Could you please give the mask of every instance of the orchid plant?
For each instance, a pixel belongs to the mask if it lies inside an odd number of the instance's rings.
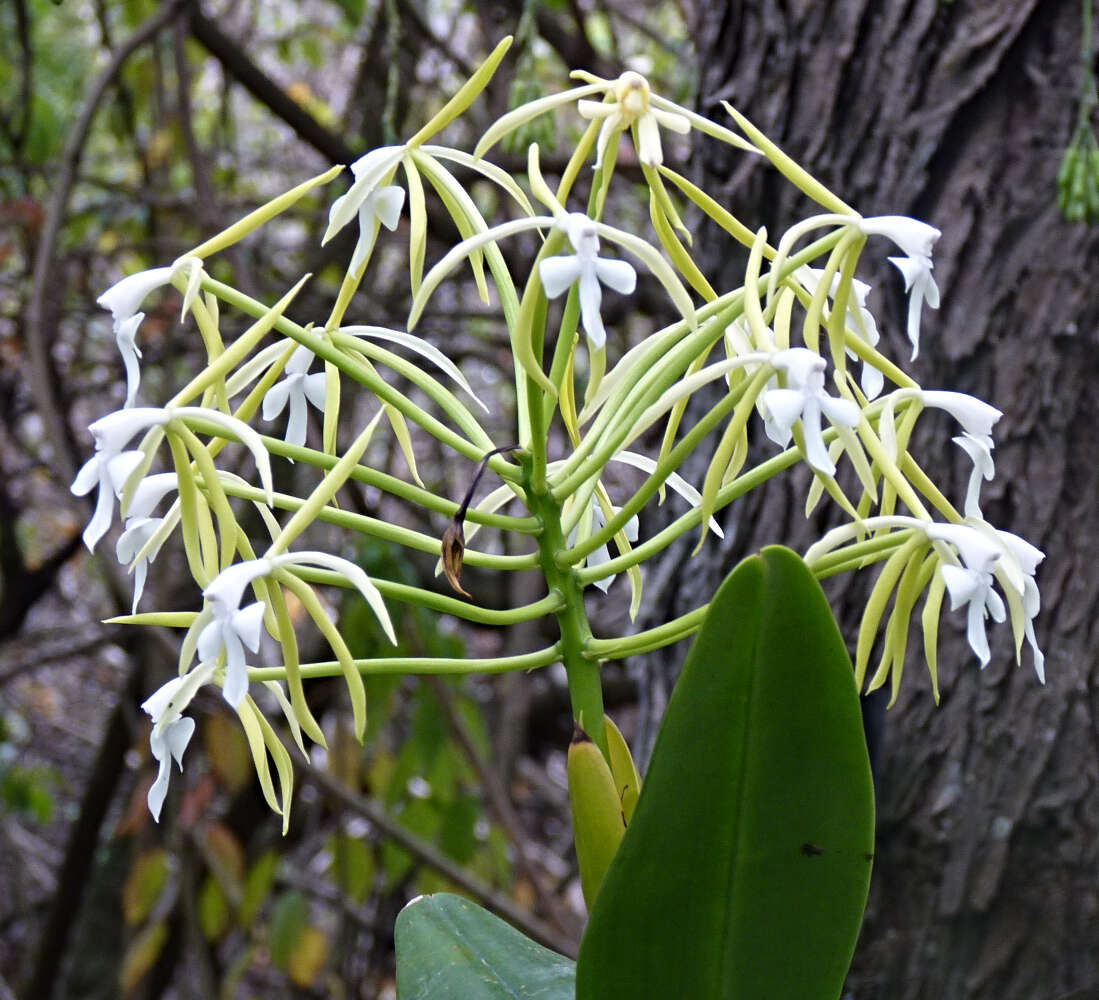
[[[209,275],[209,260],[340,175],[338,166],[306,181],[167,265],[123,278],[98,300],[111,314],[127,378],[126,406],[89,426],[96,448],[71,488],[79,495],[99,490],[85,539],[90,550],[109,532],[116,506],[125,523],[116,554],[135,574],[134,612],[114,621],[182,629],[178,674],[145,701],[159,773],[149,793],[149,809],[159,818],[174,760],[180,767],[195,724],[184,714],[199,688],[216,685],[241,719],[267,802],[287,821],[293,784],[292,760],[267,712],[278,712],[299,750],[326,737],[305,696],[308,678],[343,676],[360,737],[367,717],[363,675],[398,672],[453,675],[528,671],[561,662],[567,673],[573,713],[605,756],[609,753],[600,682],[601,665],[680,641],[700,629],[707,605],[650,629],[614,636],[594,635],[585,592],[626,573],[635,617],[643,599],[642,567],[682,536],[722,533],[714,514],[803,462],[812,470],[806,513],[827,494],[845,520],[803,554],[816,578],[879,566],[857,640],[855,680],[864,691],[890,684],[896,699],[908,650],[910,622],[919,600],[925,658],[938,699],[937,637],[944,606],[964,613],[969,646],[982,667],[990,660],[986,621],[1011,622],[1017,659],[1027,642],[1040,680],[1044,661],[1035,636],[1039,549],[983,520],[979,490],[993,475],[995,407],[948,388],[924,389],[884,350],[859,272],[863,251],[890,243],[909,298],[906,334],[915,358],[925,309],[940,305],[931,257],[940,230],[906,216],[863,217],[791,159],[734,107],[723,125],[659,96],[635,71],[609,81],[579,71],[577,87],[521,105],[493,124],[471,152],[432,142],[478,97],[508,48],[505,40],[433,119],[403,144],[372,151],[352,165],[353,184],[333,201],[323,242],[357,225],[355,247],[328,316],[289,317],[305,277],[274,304],[260,302]],[[547,615],[557,620],[559,639],[545,648],[499,659],[353,658],[320,587],[357,591],[394,642],[389,606],[406,601],[463,620],[507,626]],[[477,415],[487,407],[445,351],[413,332],[436,292],[465,263],[486,303],[496,296],[514,358],[515,427],[504,441],[489,435]],[[821,209],[777,238],[748,225],[667,162],[668,132],[677,144],[711,140],[767,161]],[[141,305],[164,287],[176,288],[206,350],[207,364],[161,406],[139,405]],[[343,531],[349,556],[361,535],[437,556],[458,596],[369,576],[345,555],[294,547],[304,530],[318,520]],[[406,241],[412,306],[405,330],[370,326],[369,305],[355,295],[381,240]],[[489,159],[495,144],[547,114],[584,129],[554,187],[542,174],[537,144],[530,147],[524,184]],[[916,425],[927,409],[945,410],[958,427],[954,441],[974,464],[960,511],[909,447]],[[416,465],[416,435],[427,435],[500,483],[477,502],[441,499],[422,485]],[[172,536],[180,536],[200,606],[192,612],[137,612],[150,563]],[[715,289],[693,255],[684,210],[703,213],[747,253],[740,287]],[[525,606],[489,609],[461,586],[465,563],[504,573],[537,569],[545,578],[545,596]],[[603,304],[626,308],[639,283],[664,292],[679,318],[625,350]],[[622,146],[629,143],[644,182],[652,231],[640,235],[607,215]],[[352,513],[337,497],[357,483],[403,503],[408,521],[400,525]],[[462,240],[425,271],[430,190],[453,221]],[[378,471],[364,457],[383,417],[408,461],[407,481]],[[639,538],[637,514],[670,487],[687,508],[653,537]],[[303,663],[288,597],[301,606],[333,652],[333,660]],[[282,460],[315,470],[315,487],[302,498],[275,491],[271,465]],[[354,439],[344,439],[340,416],[356,393],[373,400],[377,414]],[[461,175],[496,186],[504,217],[487,220]],[[218,455],[239,445],[252,454],[252,479],[219,468]],[[710,460],[703,481],[691,485],[676,471],[699,449]],[[521,539],[519,555],[470,544],[492,531]],[[539,241],[534,260],[503,254],[507,242],[523,233]],[[682,421],[688,400],[705,388],[709,408],[692,426]],[[775,453],[752,465],[749,445],[763,431]],[[249,318],[248,328],[228,342],[222,332],[230,314]],[[611,463],[640,472],[640,485],[625,490]],[[309,410],[321,415],[319,439],[310,443]]]

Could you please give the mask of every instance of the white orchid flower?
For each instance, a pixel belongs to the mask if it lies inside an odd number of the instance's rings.
[[[221,653],[225,654],[225,678],[222,695],[235,710],[247,693],[248,679],[244,647],[257,653],[260,641],[265,606],[260,600],[241,609],[240,605],[246,587],[254,580],[271,572],[272,566],[268,560],[260,559],[234,565],[221,572],[202,593],[208,605],[203,613],[210,619],[198,634],[197,649],[200,663],[216,662]]]
[[[168,267],[161,267],[135,273],[120,280],[97,299],[98,304],[111,311],[116,339],[125,367],[127,378],[126,408],[134,405],[140,381],[140,367],[138,362],[142,354],[136,345],[136,332],[146,314],[139,311],[143,301],[152,292],[173,282],[178,273],[186,273],[188,278],[181,314],[181,321],[190,310],[204,275],[203,262],[196,257],[184,256]]]
[[[940,303],[939,290],[932,276],[931,248],[941,235],[940,230],[918,220],[902,216],[884,216],[857,220],[856,227],[866,235],[883,235],[891,239],[907,256],[888,258],[904,276],[906,291],[909,295],[907,334],[913,347],[912,360],[918,356],[920,319],[924,303],[937,310]]]
[[[550,257],[541,261],[539,267],[540,275],[547,297],[553,299],[565,292],[573,283],[579,281],[579,294],[582,325],[593,350],[600,350],[605,346],[606,334],[600,312],[602,294],[600,284],[604,284],[623,294],[631,294],[636,286],[636,271],[627,261],[603,259],[597,255],[600,245],[596,223],[582,213],[571,213],[556,221],[554,225],[565,232],[575,251],[575,255]]]
[[[195,729],[194,720],[182,715],[198,688],[209,680],[212,673],[212,666],[203,666],[183,676],[176,677],[164,684],[142,704],[142,708],[154,722],[150,740],[151,753],[159,765],[158,775],[148,792],[147,803],[154,820],[158,822],[168,788],[173,758],[182,772],[182,758]]]
[[[1022,587],[1021,594],[1024,619],[1024,633],[1033,653],[1035,671],[1041,683],[1045,684],[1044,655],[1037,643],[1033,622],[1040,610],[1040,595],[1035,578],[1038,565],[1046,557],[1043,552],[1019,536],[1007,531],[997,531],[997,536],[1017,562],[1022,574]],[[1005,567],[1011,564],[1005,561]]]
[[[227,436],[238,440],[248,448],[254,457],[268,505],[273,503],[273,483],[269,456],[259,435],[247,424],[235,417],[210,408],[185,406],[181,407],[137,407],[118,410],[101,418],[88,426],[96,441],[97,450],[118,453],[139,433],[156,426],[165,427],[174,420],[204,420],[227,432]]]
[[[684,115],[654,107],[650,104],[651,92],[648,81],[639,73],[627,70],[614,83],[614,102],[578,101],[579,114],[590,120],[603,120],[597,142],[597,158],[594,169],[601,167],[610,142],[633,124],[637,124],[638,157],[644,165],[655,168],[663,164],[663,156],[659,128],[662,126],[680,134],[687,134],[690,129],[690,120]]]
[[[404,146],[394,147],[383,147],[366,154],[350,166],[355,179],[350,189],[333,203],[330,209],[329,223],[322,241],[322,247],[357,215],[360,229],[359,235],[350,266],[350,272],[357,275],[373,248],[379,222],[391,231],[396,229],[404,202],[405,192],[400,186],[380,186],[385,178],[398,166],[406,151]]]
[[[98,486],[97,502],[94,513],[83,533],[83,539],[89,551],[94,551],[95,546],[109,529],[113,518],[114,504],[119,497],[127,479],[144,458],[143,452],[137,450],[123,451],[97,448],[95,452],[79,471],[71,487],[71,493],[82,497]]]
[[[268,391],[263,401],[262,414],[265,421],[275,420],[284,409],[290,409],[284,441],[292,445],[303,446],[306,440],[308,403],[323,414],[325,406],[325,387],[326,377],[324,372],[307,374],[315,356],[305,345],[300,345],[291,356],[285,367],[285,378]]]
[[[137,486],[126,517],[125,528],[116,545],[116,555],[120,563],[129,566],[134,575],[134,593],[131,613],[136,613],[147,576],[148,565],[155,559],[165,539],[154,545],[146,551],[146,547],[163,523],[165,519],[151,516],[153,509],[169,492],[178,489],[178,477],[176,473],[163,473],[145,477]]]
[[[970,526],[955,524],[929,524],[924,527],[924,532],[929,539],[948,543],[954,546],[965,566],[941,563],[940,572],[951,600],[951,611],[967,605],[967,640],[983,669],[991,658],[985,626],[985,618],[990,615],[998,624],[1006,620],[1006,609],[1002,599],[993,589],[993,568],[1001,556],[1000,548],[985,538],[981,532]]]
[[[281,567],[311,566],[339,573],[360,592],[375,614],[391,642],[396,645],[395,633],[381,594],[361,567],[344,558],[316,550],[276,554],[236,564],[222,571],[202,592],[207,604],[192,627],[198,629],[197,650],[200,663],[217,662],[223,652],[225,657],[225,677],[222,695],[236,709],[249,689],[244,648],[257,653],[261,637],[264,605],[258,601],[241,609],[245,589],[260,577],[268,576]]]
[[[906,399],[917,399],[926,407],[944,409],[962,425],[963,435],[951,439],[969,455],[973,465],[967,489],[965,511],[967,517],[980,519],[979,494],[982,480],[991,480],[994,476],[992,427],[1002,416],[1002,411],[971,395],[953,391],[904,388],[892,393],[887,402],[880,425],[883,443],[892,456],[896,458],[896,443],[893,428],[893,415],[896,403]]]
[[[827,476],[835,475],[836,468],[823,441],[821,419],[824,415],[834,424],[844,427],[856,427],[862,413],[854,401],[828,396],[824,390],[824,375],[826,361],[808,348],[795,348],[774,353],[772,363],[787,374],[787,388],[768,389],[760,395],[771,418],[765,424],[766,433],[778,445],[786,448],[792,436],[794,424],[800,419],[802,423],[806,460],[813,469]]]
[[[865,304],[872,286],[858,279],[852,279],[852,292],[855,300],[848,302],[847,328],[871,346],[876,346],[880,338],[875,319]],[[868,400],[877,399],[884,386],[884,374],[869,362],[863,361],[859,386]],[[825,270],[805,266],[798,269],[795,276],[810,294],[815,294]],[[838,273],[834,275],[829,295],[834,297],[841,277]],[[848,348],[848,357],[857,358],[856,354]]]

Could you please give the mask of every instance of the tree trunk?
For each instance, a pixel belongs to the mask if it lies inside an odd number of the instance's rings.
[[[694,3],[701,66],[701,110],[721,121],[726,98],[864,215],[905,214],[928,221],[944,231],[934,255],[943,308],[924,315],[922,352],[913,372],[924,387],[965,391],[993,402],[1006,413],[996,428],[996,479],[982,493],[987,520],[1026,537],[1048,554],[1038,573],[1043,609],[1037,624],[1049,682],[1039,685],[1025,652],[1023,670],[1014,665],[1009,627],[993,628],[993,661],[982,673],[964,640],[962,614],[946,613],[940,644],[941,706],[934,706],[917,638],[898,703],[888,714],[879,766],[879,840],[870,906],[848,985],[852,998],[1044,1000],[1099,981],[1099,671],[1096,667],[1099,541],[1095,515],[1099,469],[1099,306],[1096,231],[1063,222],[1056,207],[1055,175],[1075,120],[1079,87],[1079,0],[790,0],[777,2]],[[688,538],[648,574],[645,628],[705,601],[735,560],[766,543],[784,541],[804,547],[827,522],[802,516],[807,479],[804,470],[725,513],[727,540],[687,563],[697,538]],[[766,163],[696,139],[705,184],[750,225],[766,224],[773,236],[813,209]],[[886,353],[907,363],[903,282],[885,260],[892,247],[874,239],[863,257]],[[945,440],[950,421],[926,418],[938,444],[915,452],[960,506],[970,461]],[[650,719],[657,717],[685,651],[683,646],[640,662]],[[852,645],[869,572],[833,590],[844,631]],[[680,471],[700,483],[704,465]],[[731,266],[723,288],[741,283]]]

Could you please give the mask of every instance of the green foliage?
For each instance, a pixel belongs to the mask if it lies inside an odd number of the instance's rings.
[[[521,996],[526,1000],[574,1000],[574,963],[538,945],[492,914],[463,898],[443,893],[416,899],[399,914],[395,930],[398,961],[397,983],[400,1000],[507,1000]]]
[[[577,1000],[797,997],[801,1000],[834,1000],[839,995],[856,940],[868,889],[874,840],[872,784],[851,663],[820,587],[798,555],[774,546],[740,564],[717,592],[670,701],[636,811],[600,892],[581,949],[577,970]]]

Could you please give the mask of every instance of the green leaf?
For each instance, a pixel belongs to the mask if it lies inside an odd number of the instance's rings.
[[[577,1000],[640,1000],[685,997],[725,1000],[764,997],[833,1000],[840,995],[866,903],[874,840],[872,783],[851,662],[820,587],[800,557],[785,548],[772,547],[738,565],[719,590],[690,652],[666,714],[636,811],[598,897],[581,948],[577,969]]]
[[[518,996],[528,1000],[574,1000],[575,963],[535,943],[497,917],[462,897],[442,893],[415,899],[400,912],[396,922],[397,988],[400,1000],[512,1000]]]
[[[309,913],[309,903],[303,893],[296,890],[281,894],[273,905],[270,924],[270,950],[273,961],[280,968],[286,968],[299,942],[308,925]]]

